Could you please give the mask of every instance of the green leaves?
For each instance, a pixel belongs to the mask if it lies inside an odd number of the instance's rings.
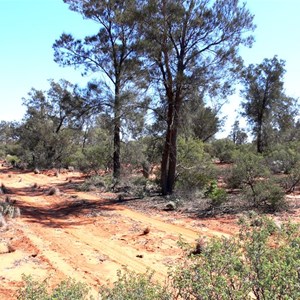
[[[59,285],[55,287],[51,293],[48,293],[48,286],[47,279],[42,282],[35,281],[31,276],[22,275],[22,278],[25,283],[24,287],[18,290],[17,295],[17,300],[67,300],[65,299],[81,300],[88,299],[88,294],[89,290],[85,284],[81,283],[69,278],[69,279],[62,281]]]
[[[278,226],[272,221],[268,219],[254,216],[243,221],[238,238],[232,238],[228,239],[222,238],[211,240],[199,255],[194,256],[179,267],[171,275],[173,286],[178,296],[184,299],[217,299],[221,300],[234,299],[298,299],[300,295],[300,287],[298,273],[300,262],[299,233],[299,227],[288,223]]]
[[[169,300],[173,299],[170,292],[168,292],[164,286],[158,283],[153,281],[153,273],[149,271],[143,274],[139,274],[126,270],[125,273],[118,272],[118,278],[113,287],[111,288],[105,286],[101,286],[100,289],[99,294],[102,300],[138,300],[142,299],[149,300]]]

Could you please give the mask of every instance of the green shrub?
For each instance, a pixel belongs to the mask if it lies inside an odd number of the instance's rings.
[[[295,165],[291,170],[290,168],[289,174],[288,174],[284,177],[280,178],[279,181],[280,185],[284,188],[287,193],[293,192],[295,190],[296,186],[300,184],[300,161],[295,164]]]
[[[271,221],[267,219],[245,219],[237,238],[216,238],[209,241],[199,254],[190,257],[171,274],[171,279],[176,296],[184,300],[200,299],[216,299],[220,300],[235,299],[299,299],[300,295],[299,274],[300,260],[300,239],[298,226],[287,224],[279,228]]]
[[[81,283],[69,278],[69,279],[63,281],[52,291],[51,298],[49,299],[58,300],[72,299],[77,300],[84,299],[88,299],[87,295],[88,295],[89,290],[85,284]]]
[[[14,166],[21,161],[19,157],[14,155],[7,155],[5,160],[7,161],[5,162],[12,164],[10,165]]]
[[[105,286],[100,287],[99,295],[101,300],[158,300],[169,300],[173,299],[170,294],[165,287],[158,283],[153,281],[153,273],[149,272],[149,271],[144,274],[139,274],[132,272],[128,271],[122,274],[119,270],[117,280],[114,284],[112,288]]]
[[[214,207],[219,206],[227,200],[227,194],[225,190],[217,186],[217,181],[215,180],[213,180],[210,184],[206,192],[205,191],[205,196],[211,199],[211,205]]]
[[[178,141],[178,161],[177,170],[178,174],[177,177],[176,188],[180,190],[187,190],[191,191],[199,189],[203,189],[208,183],[216,177],[216,171],[212,163],[208,154],[204,150],[204,145],[202,141],[194,139],[186,139],[180,138]]]
[[[282,173],[289,174],[291,171],[300,160],[300,152],[299,154],[300,147],[297,147],[297,144],[295,144],[289,143],[291,144],[279,145],[273,147],[271,153],[270,151],[266,157],[269,166],[273,173]]]
[[[68,165],[72,165],[77,169],[85,173],[93,172],[97,175],[100,169],[106,169],[109,165],[111,161],[110,152],[107,148],[107,145],[101,145],[94,145],[88,146],[83,150],[79,150],[72,155],[67,162]]]
[[[230,188],[240,188],[244,185],[252,185],[256,182],[258,178],[265,177],[269,175],[269,171],[265,164],[264,158],[260,155],[250,152],[236,152],[234,160],[234,165],[230,172],[229,177],[226,179],[227,183]]]
[[[229,188],[241,188],[246,200],[254,207],[273,212],[286,208],[286,202],[284,198],[284,193],[281,187],[271,179],[269,170],[265,164],[265,161],[263,156],[250,152],[242,153],[237,151],[234,165],[230,172],[229,176],[226,180]]]
[[[238,255],[239,251],[238,245],[234,240],[222,239],[212,239],[202,250],[198,255],[193,255],[177,268],[171,275],[172,284],[177,295],[175,296],[181,299],[189,300],[196,299],[203,299],[207,300],[216,299],[245,299],[245,295],[247,295],[251,288],[239,279],[245,277],[245,272],[243,268],[243,261],[242,256]]]
[[[214,141],[212,144],[212,150],[211,150],[214,157],[218,158],[222,163],[230,163],[233,161],[234,153],[236,149],[236,146],[233,141],[232,141],[228,139],[221,139]]]
[[[287,208],[287,204],[285,200],[285,195],[281,187],[269,179],[256,182],[251,186],[249,185],[245,187],[244,192],[245,197],[253,206],[257,208],[261,208],[268,211],[273,212],[279,211]]]
[[[45,300],[49,299],[47,291],[47,285],[46,281],[40,282],[32,280],[34,279],[30,276],[25,276],[24,274],[22,278],[25,283],[24,287],[18,290],[17,295],[17,299],[20,300]]]
[[[46,280],[40,282],[33,280],[32,276],[26,276],[24,274],[22,278],[25,283],[24,287],[19,289],[17,293],[17,299],[20,300],[65,300],[69,299],[76,300],[81,300],[88,299],[88,294],[89,290],[85,284],[79,282],[75,282],[73,279],[69,279],[62,281],[49,295],[48,290],[48,285]]]
[[[288,223],[280,225],[276,224],[271,220],[266,218],[254,218],[243,224],[240,233],[240,247],[244,250],[247,269],[247,276],[241,279],[251,283],[251,290],[256,299],[299,299],[300,295],[299,275],[300,259],[300,244],[299,225]]]

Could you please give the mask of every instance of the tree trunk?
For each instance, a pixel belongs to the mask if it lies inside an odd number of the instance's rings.
[[[175,184],[176,176],[177,154],[177,137],[179,122],[179,112],[181,104],[180,99],[174,99],[176,100],[171,102],[168,107],[167,130],[163,153],[162,157],[161,168],[161,183],[162,195],[172,194]],[[173,103],[175,102],[175,106]]]
[[[262,116],[259,116],[257,132],[257,139],[256,144],[257,148],[257,152],[261,154],[261,152],[262,154],[264,149],[263,148],[263,114],[260,115]]]
[[[162,193],[163,195],[167,195],[172,193],[172,189],[170,187],[168,178],[169,170],[170,157],[171,145],[171,140],[172,132],[171,128],[173,111],[172,105],[169,105],[168,112],[167,129],[165,141],[163,151],[161,165],[161,185]]]
[[[119,179],[121,174],[120,154],[121,142],[120,133],[121,125],[120,114],[121,116],[120,109],[120,97],[119,88],[116,83],[115,92],[114,115],[114,143],[113,148],[114,146],[113,157],[113,176],[115,179]]]
[[[262,152],[263,154],[263,147],[262,134],[261,127],[258,131],[257,138],[257,152],[261,154]]]

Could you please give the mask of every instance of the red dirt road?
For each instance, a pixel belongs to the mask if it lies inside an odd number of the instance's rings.
[[[41,281],[47,277],[51,286],[68,277],[87,283],[91,288],[91,294],[96,296],[99,285],[105,283],[108,279],[112,281],[116,278],[116,271],[125,267],[136,272],[144,272],[149,268],[155,271],[155,278],[160,281],[165,281],[168,269],[178,262],[184,255],[177,243],[180,236],[187,242],[193,243],[201,236],[209,237],[223,235],[227,236],[236,231],[236,220],[232,217],[228,217],[216,219],[191,219],[184,217],[178,213],[153,210],[142,213],[121,205],[115,199],[115,195],[77,192],[74,188],[74,184],[82,180],[79,173],[70,172],[56,176],[50,173],[46,174],[36,174],[28,172],[19,173],[13,170],[2,167],[0,171],[0,182],[8,188],[10,197],[21,209],[21,217],[17,219],[8,219],[8,228],[0,227],[0,299],[10,300],[15,298],[15,292],[22,284],[22,274],[33,275],[34,279]],[[60,195],[47,195],[47,191],[52,185],[60,188]],[[142,234],[147,226],[150,230],[148,234]]]

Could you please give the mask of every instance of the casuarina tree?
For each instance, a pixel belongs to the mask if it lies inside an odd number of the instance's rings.
[[[114,143],[113,158],[113,175],[116,179],[120,177],[120,166],[121,128],[124,113],[123,106],[133,95],[133,82],[137,83],[142,76],[138,75],[138,61],[136,57],[137,40],[136,31],[136,22],[133,17],[135,9],[135,1],[131,0],[120,1],[114,0],[103,1],[93,0],[64,0],[71,10],[79,13],[86,19],[94,20],[99,26],[99,31],[91,36],[87,36],[83,39],[75,39],[71,34],[62,34],[60,38],[54,43],[53,47],[55,51],[55,61],[63,66],[73,66],[76,68],[81,67],[87,72],[93,72],[98,73],[98,78],[97,82],[101,81],[102,104],[105,104],[112,114],[113,126],[113,139]],[[90,86],[95,89],[95,84]]]
[[[162,191],[164,195],[173,193],[176,176],[178,130],[182,119],[183,103],[192,97],[196,89],[198,94],[205,94],[211,97],[223,99],[232,92],[232,81],[235,80],[242,62],[238,52],[239,45],[251,46],[253,39],[248,33],[254,30],[253,17],[244,5],[237,0],[218,0],[214,1],[204,0],[154,0],[152,1],[139,1],[140,17],[140,35],[143,40],[145,66],[149,71],[153,85],[160,97],[160,105],[164,107],[166,124],[165,139],[161,165],[161,183]]]
[[[252,64],[245,68],[242,74],[242,81],[244,88],[241,93],[245,101],[241,104],[244,110],[243,115],[247,118],[249,123],[252,127],[253,134],[256,139],[257,152],[260,153],[264,152],[270,143],[270,139],[273,131],[275,130],[286,131],[288,126],[289,128],[293,122],[293,117],[296,111],[294,99],[285,95],[283,77],[285,73],[285,61],[278,59],[276,56],[271,59],[264,59],[262,63],[255,65]]]

